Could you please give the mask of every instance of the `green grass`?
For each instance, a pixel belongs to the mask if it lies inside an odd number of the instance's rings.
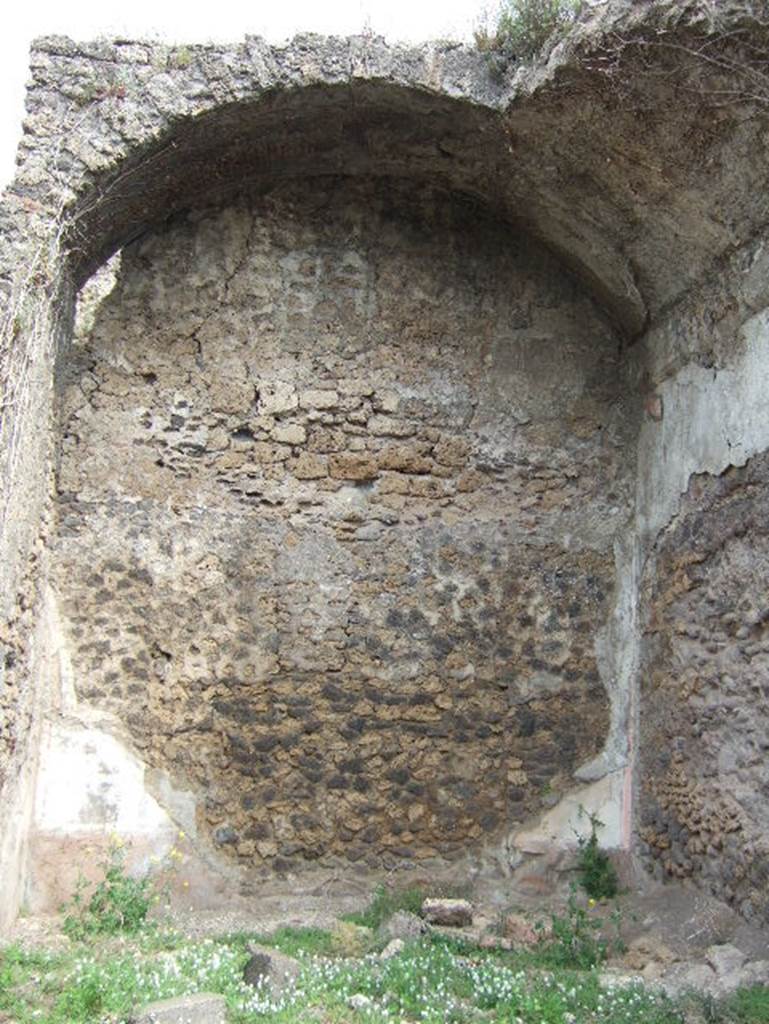
[[[379,886],[375,892],[368,906],[361,912],[344,915],[343,920],[369,928],[376,931],[395,913],[402,910],[415,914],[419,913],[423,902],[427,894],[420,888],[411,888],[404,890],[389,890],[383,886]]]
[[[244,950],[248,942],[254,942],[273,947],[286,955],[296,958],[319,956],[333,956],[335,952],[333,936],[328,930],[311,926],[296,927],[292,926],[284,926],[267,935],[253,932],[237,932],[224,937],[221,941],[231,945],[241,946]]]
[[[224,994],[231,1024],[301,1024],[313,1020],[327,1024],[395,1024],[404,1021],[423,1024],[649,1024],[683,1024],[682,1008],[638,985],[609,991],[600,986],[596,970],[577,970],[554,966],[547,947],[516,952],[481,949],[470,943],[434,934],[409,944],[400,955],[384,961],[373,955],[354,957],[329,956],[334,936],[324,929],[284,927],[267,936],[244,932],[195,942],[167,934],[161,949],[156,935],[147,940],[138,934],[118,941],[101,938],[75,944],[65,953],[28,952],[15,945],[0,951],[0,1017],[22,1024],[119,1024],[135,1008],[155,999],[204,991]],[[270,944],[303,962],[303,971],[298,983],[278,999],[249,988],[241,981],[249,940]],[[769,1019],[769,989],[757,985],[721,1002],[710,1002],[701,1018],[709,1024],[765,1024]],[[364,1009],[353,1009],[348,1002],[356,994],[369,1000]]]
[[[725,1010],[736,1024],[767,1024],[769,1020],[769,987],[756,985],[741,990],[726,1002]]]

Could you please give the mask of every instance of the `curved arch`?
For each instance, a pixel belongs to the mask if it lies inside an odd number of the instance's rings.
[[[670,345],[656,353],[660,378],[669,375],[671,356],[691,357],[699,330],[728,321],[736,298],[751,310],[761,301],[755,279],[746,286],[732,280],[759,261],[746,245],[769,223],[769,167],[764,157],[768,102],[763,78],[753,89],[739,46],[766,45],[767,28],[744,19],[731,34],[703,18],[704,4],[630,4],[617,0],[575,30],[540,66],[519,70],[504,82],[493,82],[482,56],[459,47],[433,44],[407,51],[375,39],[325,40],[305,37],[279,48],[251,38],[236,47],[174,47],[122,41],[82,45],[61,39],[40,40],[33,49],[27,125],[16,182],[0,204],[0,300],[11,294],[0,369],[5,374],[7,352],[21,352],[20,398],[2,426],[13,433],[0,461],[5,518],[0,545],[6,590],[3,609],[19,678],[36,682],[45,641],[36,636],[28,618],[47,576],[39,535],[44,534],[54,433],[50,384],[55,347],[71,322],[72,275],[79,282],[111,252],[183,207],[275,181],[327,173],[388,174],[470,196],[498,217],[538,237],[566,264],[632,339],[733,256],[731,278],[721,277],[708,300],[669,326]],[[6,878],[20,856],[23,826],[3,838],[0,860]],[[69,260],[50,243],[65,209]],[[629,694],[636,669],[629,655],[617,676]],[[637,580],[628,582],[627,618],[632,620]],[[700,58],[703,37],[720,56],[717,62]],[[691,358],[710,368],[711,353],[699,350]],[[718,344],[735,347],[737,339],[729,327]],[[15,912],[15,882],[4,915]],[[34,743],[21,737],[16,760]],[[29,301],[17,306],[11,284]]]
[[[160,138],[128,155],[118,168],[89,190],[76,207],[69,243],[75,253],[75,276],[80,282],[118,248],[176,212],[201,203],[220,202],[245,189],[258,191],[282,179],[333,175],[401,177],[471,197],[513,227],[536,236],[558,256],[629,336],[637,332],[645,317],[642,300],[632,284],[632,273],[617,254],[603,265],[599,248],[577,245],[577,232],[539,216],[536,196],[527,201],[511,195],[505,185],[511,159],[508,132],[497,110],[391,83],[363,82],[328,85],[309,85],[229,103],[175,122]]]

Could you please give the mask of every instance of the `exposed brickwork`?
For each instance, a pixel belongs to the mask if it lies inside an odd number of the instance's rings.
[[[192,215],[125,251],[121,280],[102,308],[90,338],[72,352],[64,398],[58,577],[80,695],[121,715],[142,755],[202,794],[200,816],[217,845],[246,862],[281,868],[333,856],[375,864],[402,857],[451,857],[537,811],[544,786],[565,786],[574,767],[600,749],[608,721],[607,698],[597,672],[592,642],[610,607],[614,569],[611,543],[627,500],[614,338],[591,304],[542,250],[505,234],[476,209],[435,191],[328,179],[295,186],[229,208]]]
[[[694,476],[678,516],[658,541],[649,591],[642,693],[642,838],[664,874],[676,877],[694,877],[706,883],[714,893],[736,904],[745,914],[769,920],[766,883],[769,876],[769,766],[766,757],[769,731],[769,608],[766,585],[769,568],[769,457],[761,454],[742,469],[731,469],[718,477]]]

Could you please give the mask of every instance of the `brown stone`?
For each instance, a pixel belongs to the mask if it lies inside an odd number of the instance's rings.
[[[305,480],[319,479],[328,475],[328,469],[327,460],[325,457],[308,452],[302,452],[295,461],[290,464],[290,468],[296,479]]]
[[[473,910],[472,905],[469,901],[462,899],[438,898],[427,898],[422,902],[421,914],[428,923],[441,926],[464,927],[471,925],[473,918]]]
[[[365,481],[375,478],[378,471],[376,459],[369,455],[353,453],[343,453],[330,456],[328,461],[329,473],[333,478],[358,481]]]

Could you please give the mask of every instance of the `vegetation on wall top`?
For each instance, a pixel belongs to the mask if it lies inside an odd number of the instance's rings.
[[[487,55],[492,70],[500,74],[510,66],[526,61],[537,55],[550,43],[554,43],[576,19],[585,7],[585,0],[502,0],[495,17],[494,27],[483,26],[475,31],[475,42],[479,50]]]

